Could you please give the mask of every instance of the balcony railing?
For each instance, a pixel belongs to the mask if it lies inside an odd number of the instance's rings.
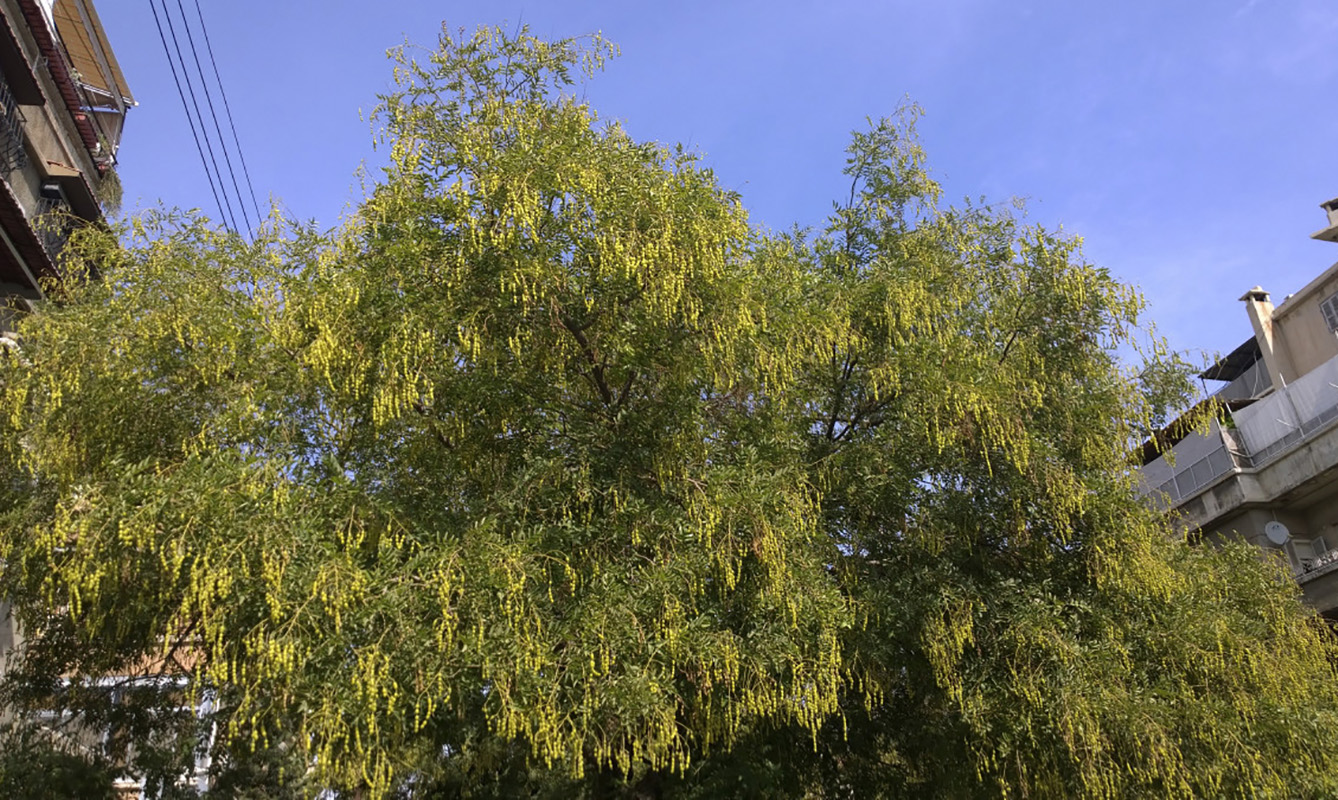
[[[1253,399],[1263,394],[1272,385],[1265,364],[1262,359],[1257,361],[1238,377],[1215,392],[1213,396],[1221,401]]]
[[[1332,405],[1319,409],[1318,413],[1306,420],[1302,421],[1280,438],[1250,456],[1256,466],[1261,466],[1273,460],[1292,446],[1307,440],[1338,417],[1338,401]]]
[[[1236,468],[1250,466],[1251,461],[1232,431],[1220,430],[1221,444],[1198,459],[1186,465],[1178,465],[1170,479],[1151,489],[1156,497],[1166,497],[1172,507],[1177,505],[1183,500],[1189,498]]]
[[[1314,559],[1302,560],[1300,567],[1296,570],[1297,578],[1316,571],[1317,571],[1338,561],[1338,550],[1329,550],[1319,554]]]
[[[73,231],[75,222],[71,207],[63,200],[44,197],[39,200],[36,218],[33,222],[33,227],[49,257],[55,262],[59,254],[64,247]]]
[[[1330,428],[1338,417],[1338,393],[1333,392],[1333,386],[1338,386],[1338,356],[1290,385],[1235,413],[1236,429],[1213,427],[1213,436],[1220,436],[1221,444],[1187,464],[1175,464],[1171,477],[1143,491],[1176,506],[1238,468],[1262,468]],[[1165,475],[1166,466],[1159,469]]]
[[[0,76],[0,166],[6,173],[23,168],[27,163],[27,157],[22,118],[16,101],[7,83]]]

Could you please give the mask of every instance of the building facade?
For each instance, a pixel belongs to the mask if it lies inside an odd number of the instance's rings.
[[[91,0],[0,0],[0,350],[18,350],[17,322],[45,292],[49,281],[61,277],[60,253],[74,226],[102,221],[104,203],[119,201],[120,186],[114,169],[127,109],[135,104]],[[5,603],[0,601],[0,674],[6,667],[5,656],[20,642],[21,634]],[[136,783],[125,780],[120,787],[123,797],[139,796]],[[80,733],[95,740],[101,732],[94,730]]]
[[[1216,387],[1213,396],[1222,410],[1211,419],[1206,432],[1183,425],[1159,447],[1145,447],[1139,482],[1153,501],[1170,506],[1187,536],[1209,542],[1245,540],[1286,560],[1301,587],[1305,601],[1329,619],[1338,623],[1338,262],[1275,306],[1268,291],[1258,285],[1241,296],[1253,335],[1199,376]],[[1311,237],[1338,243],[1338,201],[1322,203],[1328,225]]]
[[[59,254],[73,225],[102,219],[102,201],[120,194],[114,166],[126,114],[134,102],[91,0],[0,0],[0,203],[0,335],[12,334],[15,319],[43,294],[43,281],[60,276]]]
[[[17,349],[16,322],[43,295],[45,282],[60,277],[59,254],[73,226],[102,220],[102,200],[120,191],[114,169],[126,112],[134,103],[91,0],[0,0],[0,139],[0,348]],[[4,604],[0,604],[0,653],[10,650],[17,635]]]

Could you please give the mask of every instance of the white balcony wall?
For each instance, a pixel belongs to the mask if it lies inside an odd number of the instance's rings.
[[[1232,416],[1249,453],[1258,460],[1264,460],[1279,450],[1278,446],[1290,440],[1298,441],[1329,418],[1338,406],[1338,357],[1331,359],[1287,386],[1249,406],[1235,411]]]
[[[1164,454],[1140,469],[1140,478],[1145,491],[1164,490],[1177,498],[1205,485],[1231,469],[1234,465],[1228,452],[1221,428],[1217,420],[1212,420],[1206,433],[1196,431],[1191,433],[1172,447],[1169,454]],[[1165,485],[1173,479],[1178,479],[1179,490]]]
[[[1221,401],[1248,399],[1260,396],[1269,390],[1271,386],[1264,361],[1260,359],[1234,380],[1213,394]]]

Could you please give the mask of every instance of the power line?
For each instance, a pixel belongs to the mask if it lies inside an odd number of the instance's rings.
[[[211,94],[190,29],[190,25],[181,0],[176,0],[180,12],[189,46],[200,78],[202,87],[223,154],[225,163],[249,236],[252,232],[252,228],[244,201],[240,193],[225,138],[218,120]]]
[[[213,148],[190,76],[166,2],[162,0],[164,16],[167,23],[168,32],[177,55],[177,62],[181,67],[181,72],[197,119],[209,160],[218,179],[219,192],[226,212],[226,224],[234,231],[238,231],[234,212]]]
[[[203,166],[219,213],[226,220],[226,216],[211,172],[202,147],[186,97],[177,74],[176,65],[172,58],[157,10],[157,4],[150,0],[150,5],[160,37],[176,86],[180,98]],[[164,16],[168,10],[164,4]]]
[[[263,217],[258,206],[243,151],[238,137],[228,101],[219,73],[200,5],[199,0],[194,0],[207,51],[225,109],[225,115],[228,120],[249,193],[258,221]]]

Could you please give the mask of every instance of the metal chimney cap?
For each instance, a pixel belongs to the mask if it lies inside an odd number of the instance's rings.
[[[1253,300],[1261,302],[1266,302],[1270,300],[1270,294],[1260,286],[1256,285],[1239,298],[1240,301],[1244,301]]]

